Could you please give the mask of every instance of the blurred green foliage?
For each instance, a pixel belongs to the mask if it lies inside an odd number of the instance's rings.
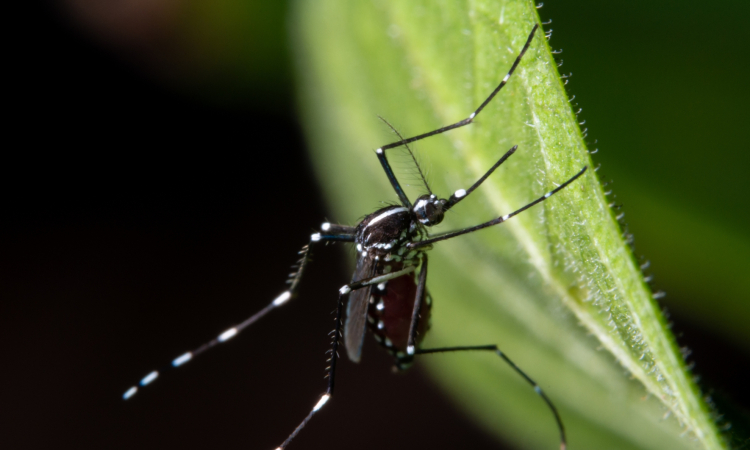
[[[182,37],[181,45],[186,53],[185,64],[194,72],[188,75],[196,85],[196,91],[205,97],[231,104],[251,100],[267,104],[270,108],[277,109],[287,106],[292,91],[288,50],[288,40],[284,24],[288,5],[284,2],[223,0],[204,1],[190,0],[182,7],[179,33]]]

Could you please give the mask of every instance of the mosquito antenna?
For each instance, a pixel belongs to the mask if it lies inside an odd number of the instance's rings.
[[[432,195],[432,192],[428,184],[425,176],[414,154],[408,144],[404,142],[404,144],[416,166],[419,174],[429,194]],[[377,116],[381,120],[403,141],[404,139],[397,129],[381,116]]]

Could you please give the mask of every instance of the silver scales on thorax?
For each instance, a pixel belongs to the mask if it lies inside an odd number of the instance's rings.
[[[406,355],[412,311],[414,306],[417,287],[416,270],[414,272],[352,292],[348,305],[346,327],[344,334],[348,355],[355,360],[359,360],[364,334],[361,330],[364,317],[376,341],[396,357],[396,368],[405,370],[412,362]],[[358,254],[357,266],[351,281],[356,281],[418,265],[422,260],[423,253],[427,248],[409,249],[406,244],[422,241],[426,235],[424,227],[416,221],[414,212],[402,206],[388,206],[366,216],[356,227],[355,242]],[[418,328],[419,342],[429,328],[430,313],[432,304],[431,297],[424,290]],[[432,196],[433,202],[438,200]]]

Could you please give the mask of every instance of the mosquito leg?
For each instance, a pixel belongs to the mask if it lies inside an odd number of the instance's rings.
[[[436,353],[456,352],[467,351],[490,351],[494,352],[501,358],[523,378],[528,383],[532,386],[534,390],[544,401],[553,414],[555,419],[560,436],[560,449],[565,450],[567,445],[564,427],[560,416],[557,409],[547,395],[543,391],[539,385],[531,378],[495,345],[483,345],[481,346],[472,346],[452,347],[429,349],[417,349],[415,352],[416,355],[420,355]]]
[[[418,280],[414,305],[411,320],[409,331],[409,337],[407,343],[407,355],[415,355],[415,346],[418,330],[418,326],[422,305],[426,290],[427,265],[428,259],[426,253],[422,258],[422,264]]]
[[[377,149],[376,154],[392,186],[396,192],[403,206],[410,209],[412,205],[394,174],[392,169],[383,150],[384,149]],[[433,194],[431,190],[424,174],[418,163],[414,154],[408,144],[404,144],[412,159],[418,171],[423,183],[429,194]],[[403,141],[403,137],[396,128],[383,118],[379,116],[380,119]]]
[[[357,228],[348,226],[329,223],[325,221],[320,228],[321,232],[311,235],[311,242],[317,242],[321,240],[328,241],[340,241],[353,242],[356,229]]]
[[[163,371],[176,368],[181,366],[217,345],[229,340],[273,310],[285,304],[290,300],[296,297],[299,285],[305,268],[310,259],[310,245],[318,242],[335,241],[346,241],[353,242],[355,229],[347,226],[324,223],[321,227],[321,232],[312,234],[309,244],[305,245],[299,252],[300,257],[289,276],[288,280],[289,288],[278,296],[266,306],[237,325],[227,329],[216,337],[191,351],[186,352],[174,359],[171,363],[160,370],[154,370],[141,379],[137,386],[130,387],[123,395],[123,399],[127,400],[137,393],[139,387],[143,387],[154,381]]]
[[[503,163],[517,150],[518,146],[516,144],[502,156],[486,173],[467,190],[461,189],[454,192],[448,200],[446,204],[443,208],[445,212],[470,194],[484,181]]]
[[[506,221],[510,218],[545,200],[566,187],[586,172],[588,166],[584,166],[584,168],[575,175],[556,188],[521,208],[513,212],[481,224],[471,227],[434,236],[424,240],[407,244],[407,248],[417,248],[429,245],[433,243],[476,231],[491,226],[500,224]]]
[[[305,418],[295,429],[289,436],[276,450],[284,450],[289,444],[299,433],[319,410],[329,401],[333,394],[335,381],[335,368],[339,357],[338,352],[339,343],[341,338],[342,318],[345,301],[350,292],[370,285],[379,283],[402,276],[415,270],[415,266],[410,266],[404,269],[386,274],[368,278],[343,286],[339,291],[339,296],[336,311],[335,327],[333,333],[333,339],[327,377],[328,379],[328,385],[326,390],[312,409]]]
[[[385,155],[385,151],[381,148],[376,150],[376,154],[392,186],[397,194],[402,205],[408,209],[411,209],[412,204],[411,203],[397,179]]]
[[[509,79],[516,69],[524,55],[530,46],[539,25],[535,24],[527,39],[527,40],[510,69],[500,83],[494,90],[474,112],[467,118],[458,122],[417,136],[397,141],[381,147],[378,151],[383,151],[413,142],[457,128],[470,124],[474,119],[486,106],[507,83]]]
[[[530,46],[539,25],[535,24],[527,39],[527,40],[510,69],[500,83],[484,101],[468,118],[447,126],[410,138],[404,139],[397,133],[400,140],[381,147],[376,150],[376,154],[392,186],[396,192],[402,205],[407,208],[411,208],[411,203],[397,179],[385,155],[386,150],[402,146],[435,135],[457,128],[467,125],[473,122],[475,118],[486,106],[507,83],[509,79],[516,69],[524,55]],[[396,130],[391,125],[386,122],[395,132]],[[411,148],[409,152],[411,155]],[[429,186],[427,188],[429,192]]]
[[[340,289],[340,293],[347,294],[352,291],[371,285],[378,284],[404,275],[415,271],[416,266],[407,266],[401,270],[363,279],[344,286]]]
[[[319,410],[326,404],[333,394],[335,378],[335,370],[338,357],[338,349],[341,336],[342,318],[345,302],[348,292],[343,292],[343,287],[339,294],[338,302],[336,310],[335,326],[333,334],[333,340],[331,350],[331,356],[329,360],[328,373],[328,385],[326,390],[306,417],[277,449],[278,450],[285,449],[289,444],[299,433]]]
[[[419,164],[413,152],[409,146],[406,143],[405,146],[416,167],[422,181],[429,194],[432,195],[432,192],[427,181],[426,177]],[[395,127],[382,117],[378,116],[398,137],[399,139],[403,140],[403,137]]]

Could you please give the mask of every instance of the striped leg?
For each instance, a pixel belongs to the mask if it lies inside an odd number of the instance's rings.
[[[477,109],[466,118],[460,121],[429,132],[405,139],[398,135],[401,140],[382,146],[376,150],[376,154],[401,202],[404,207],[412,206],[396,178],[385,154],[386,150],[402,146],[406,146],[410,143],[457,128],[459,128],[472,123],[476,117],[507,83],[510,78],[520,63],[524,55],[530,46],[539,25],[535,24],[528,37],[526,42],[519,53],[508,72],[499,84]],[[429,192],[429,186],[427,188]]]
[[[428,246],[436,242],[448,239],[502,223],[539,203],[544,201],[566,187],[582,175],[587,171],[588,166],[584,166],[579,172],[559,186],[540,197],[517,210],[479,225],[437,235],[431,236],[429,238],[407,244],[407,247],[411,249]],[[452,200],[455,196],[455,193],[451,198]]]
[[[343,312],[347,297],[351,292],[365,287],[370,285],[377,284],[399,277],[412,272],[416,269],[413,265],[398,271],[365,279],[343,286],[339,291],[339,296],[336,311],[335,327],[333,331],[333,339],[328,369],[328,385],[326,390],[312,409],[304,419],[276,450],[284,450],[321,408],[329,401],[333,394],[335,381],[335,370],[337,361],[339,357],[338,350],[341,334]]]
[[[560,416],[557,409],[547,395],[542,391],[541,387],[495,345],[484,345],[480,346],[470,346],[452,347],[429,349],[417,349],[414,353],[418,355],[437,353],[472,351],[493,351],[509,365],[532,386],[534,390],[544,401],[553,414],[560,434],[560,450],[565,450],[567,445],[564,427]]]
[[[248,327],[265,316],[273,310],[285,304],[290,300],[296,297],[298,288],[302,275],[310,257],[310,245],[318,242],[337,241],[343,241],[354,242],[354,227],[324,223],[321,227],[321,232],[312,234],[309,244],[304,246],[299,252],[300,258],[294,266],[288,280],[289,288],[283,292],[262,309],[237,325],[229,328],[221,333],[216,337],[193,350],[184,353],[176,358],[168,365],[159,370],[154,370],[141,379],[138,385],[130,387],[123,395],[123,400],[128,400],[136,394],[139,388],[147,385],[154,381],[163,371],[179,367],[212,348],[231,339]]]
[[[445,126],[435,130],[410,138],[400,140],[384,146],[379,149],[384,151],[393,148],[408,144],[419,140],[470,124],[475,118],[507,83],[519,64],[522,58],[530,46],[539,25],[535,24],[527,39],[527,40],[508,72],[499,84],[493,91],[475,111],[469,115],[469,117],[453,124]]]

